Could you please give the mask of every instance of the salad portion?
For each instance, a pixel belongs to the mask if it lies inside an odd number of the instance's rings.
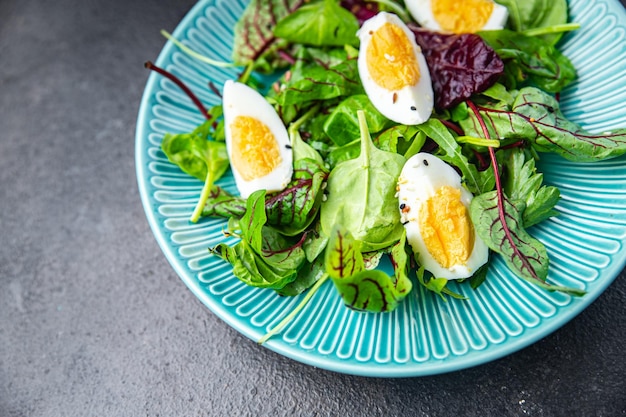
[[[197,98],[192,98],[208,121],[190,133],[165,135],[161,148],[171,161],[206,184],[190,220],[195,222],[205,215],[228,218],[224,234],[240,238],[234,246],[222,242],[208,250],[232,265],[234,275],[245,283],[291,296],[307,292],[304,304],[324,282],[331,280],[348,308],[379,313],[395,309],[417,284],[443,296],[463,298],[446,287],[450,280],[462,280],[475,289],[486,279],[490,257],[500,255],[514,274],[548,290],[579,296],[585,291],[548,282],[549,257],[543,244],[532,236],[531,227],[556,214],[559,189],[545,185],[534,164],[543,152],[555,153],[571,161],[590,162],[626,154],[626,129],[592,134],[566,118],[559,109],[559,92],[577,77],[574,66],[557,48],[561,33],[578,27],[567,22],[567,2],[477,0],[472,2],[432,1],[251,1],[237,25],[231,65],[241,67],[240,78],[210,88],[222,96],[222,104],[206,110]],[[214,182],[230,169],[240,195],[231,195]],[[180,44],[182,50],[213,65],[224,65],[202,56]],[[147,65],[178,82],[174,76],[151,64]]]

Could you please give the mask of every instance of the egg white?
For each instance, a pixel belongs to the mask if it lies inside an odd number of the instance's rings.
[[[454,265],[449,268],[444,267],[430,254],[422,236],[418,216],[420,206],[433,196],[439,187],[448,186],[461,190],[461,202],[468,210],[473,196],[469,191],[462,186],[459,174],[450,166],[437,157],[427,153],[419,153],[411,157],[405,164],[398,179],[398,203],[406,209],[400,209],[400,215],[406,231],[407,240],[416,256],[417,262],[437,278],[456,279],[467,278],[474,274],[478,268],[486,263],[488,259],[488,246],[480,239],[474,228],[474,242],[473,249],[469,258],[465,264]]]
[[[433,14],[432,9],[432,0],[406,0],[405,4],[412,17],[423,27],[434,31],[445,32]],[[494,8],[488,20],[480,30],[498,30],[504,28],[508,18],[508,9],[504,6],[494,2]]]
[[[264,189],[268,192],[274,192],[283,190],[291,180],[293,172],[293,155],[287,130],[279,116],[275,110],[260,93],[245,84],[229,80],[224,83],[223,94],[223,110],[227,151],[230,160],[233,161],[233,152],[231,123],[239,116],[248,116],[256,119],[264,123],[272,133],[277,142],[282,162],[267,175],[249,180],[245,180],[235,166],[231,162],[231,167],[237,188],[242,197],[246,198],[255,191]]]
[[[386,117],[398,123],[408,125],[415,125],[423,123],[431,116],[434,97],[430,74],[426,61],[420,47],[416,43],[414,35],[399,17],[391,13],[381,12],[365,22],[357,34],[360,39],[360,48],[358,60],[358,71],[365,91],[373,105]],[[387,22],[397,26],[403,30],[410,42],[418,64],[421,77],[415,86],[406,86],[397,90],[389,90],[377,84],[372,77],[369,71],[365,52],[369,46],[373,33]]]

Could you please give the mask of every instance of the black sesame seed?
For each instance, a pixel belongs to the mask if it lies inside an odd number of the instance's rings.
[[[408,219],[407,221],[401,223],[403,224],[401,225],[405,225],[409,223]]]
[[[407,204],[404,203],[400,204],[399,208],[402,210],[403,209],[407,206],[405,205]]]
[[[418,109],[414,106],[412,106],[409,108],[413,111],[416,111]]]
[[[285,147],[288,149],[292,149],[292,146],[290,144],[286,144]]]
[[[428,166],[429,164],[427,160],[425,159],[424,158],[423,162],[425,166]]]

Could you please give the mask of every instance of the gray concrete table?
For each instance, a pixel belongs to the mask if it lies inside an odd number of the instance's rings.
[[[148,74],[142,63],[157,56],[164,42],[159,29],[172,31],[194,2],[190,0],[133,1],[115,0],[1,0],[0,5],[0,416],[173,416],[226,415],[277,416],[520,416],[613,416],[626,414],[626,355],[623,350],[626,331],[626,276],[624,272],[589,308],[559,330],[535,344],[495,362],[458,372],[429,377],[391,380],[350,376],[317,369],[277,355],[240,335],[205,308],[182,283],[161,253],[146,221],[136,185],[134,158],[134,130],[139,102]]]

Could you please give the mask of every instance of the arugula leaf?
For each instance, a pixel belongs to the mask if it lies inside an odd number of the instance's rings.
[[[513,89],[528,82],[550,93],[556,93],[560,91],[576,78],[576,70],[571,61],[556,48],[537,37],[527,36],[521,33],[504,29],[495,31],[483,31],[479,34],[496,52],[504,62],[507,73],[511,75],[508,79],[509,83],[508,87]],[[511,85],[514,81],[518,83]]]
[[[394,244],[400,237],[404,230],[400,220],[395,193],[396,181],[406,160],[400,155],[380,150],[373,145],[368,131],[364,113],[359,110],[358,115],[361,131],[361,152],[358,158],[340,162],[330,173],[327,186],[328,198],[322,204],[320,220],[323,232],[328,236],[336,224],[342,224],[358,240],[363,241],[364,251],[377,250]]]
[[[406,274],[398,273],[398,278],[389,276],[381,270],[366,270],[361,251],[361,242],[353,238],[351,233],[338,224],[331,233],[328,245],[325,254],[325,260],[326,270],[346,305],[356,310],[375,312],[393,311],[402,299],[411,291],[412,285]]]
[[[187,173],[205,182],[199,199],[190,219],[192,222],[196,222],[201,215],[206,202],[209,197],[214,183],[228,170],[229,162],[225,143],[207,139],[212,123],[210,120],[196,128],[193,132],[173,135],[165,134],[160,147],[170,161]]]
[[[526,159],[525,153],[519,149],[515,149],[510,155],[505,164],[506,172],[505,170],[504,192],[509,196],[512,201],[520,200],[525,202],[525,208],[523,212],[523,222],[525,229],[550,217],[558,215],[558,211],[554,210],[554,206],[559,202],[560,194],[558,187],[542,185],[543,181],[543,174],[537,172],[534,158],[530,158]]]
[[[251,0],[235,26],[232,56],[234,64],[244,66],[253,65],[257,71],[268,73],[272,72],[277,68],[283,67],[285,63],[276,52],[288,46],[288,42],[277,38],[273,32],[279,20],[295,11],[303,4],[305,0]]]
[[[297,10],[279,21],[274,31],[275,36],[285,39],[292,43],[319,46],[342,46],[348,44],[357,47],[359,43],[356,33],[359,28],[358,20],[352,13],[340,6],[336,0],[323,0],[302,6]]]

